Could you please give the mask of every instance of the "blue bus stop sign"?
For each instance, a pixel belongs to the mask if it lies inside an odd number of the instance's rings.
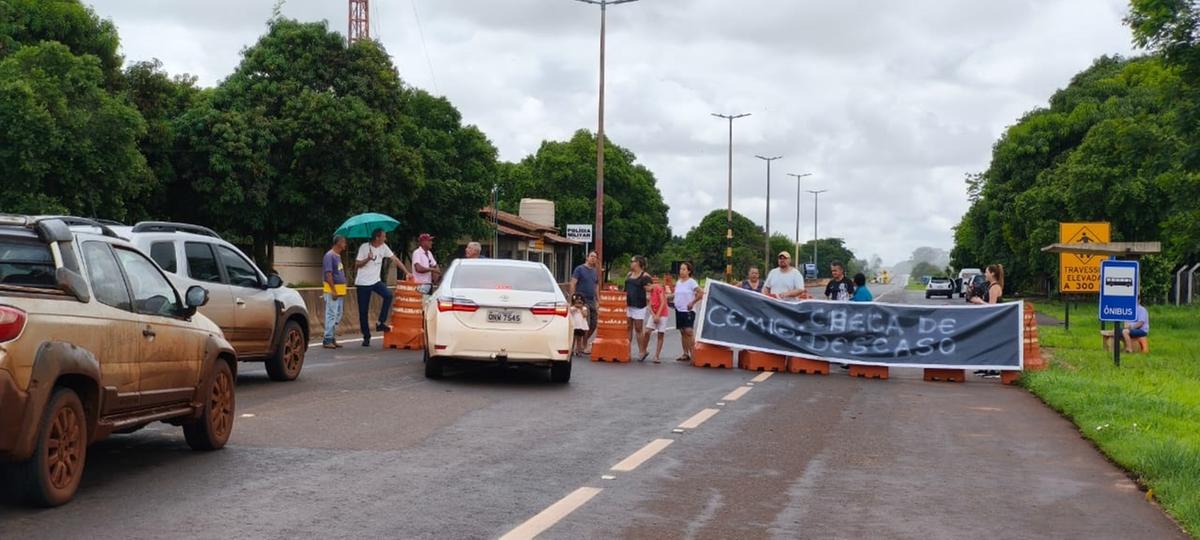
[[[1138,302],[1139,276],[1139,263],[1135,261],[1113,260],[1104,260],[1101,264],[1099,311],[1101,321],[1118,322],[1135,322]]]

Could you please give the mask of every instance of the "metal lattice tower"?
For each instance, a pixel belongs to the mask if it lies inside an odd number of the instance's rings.
[[[369,24],[369,11],[368,0],[349,0],[348,43],[352,44],[359,41],[370,39]]]

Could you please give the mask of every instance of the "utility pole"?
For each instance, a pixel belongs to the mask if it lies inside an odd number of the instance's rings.
[[[796,245],[795,250],[795,256],[793,260],[799,262],[801,244],[800,239],[800,216],[801,196],[802,192],[800,179],[809,176],[813,173],[804,173],[800,174],[792,173],[785,173],[789,176],[796,178],[797,182],[796,224],[795,241]],[[770,261],[768,261],[768,266],[770,265]]]
[[[726,238],[727,242],[726,253],[727,265],[725,271],[726,283],[733,283],[733,274],[732,241],[733,237],[732,226],[732,152],[733,130],[733,120],[745,117],[750,116],[750,113],[743,113],[734,115],[730,115],[715,113],[711,113],[712,116],[728,120],[729,128],[728,163],[727,217],[727,229]]]
[[[368,0],[349,0],[349,7],[348,30],[347,36],[348,44],[353,44],[359,41],[370,39],[369,30],[369,9]]]
[[[820,194],[829,191],[827,190],[805,190],[814,195],[814,222],[813,255],[813,263],[815,267],[817,264],[817,253],[818,223],[818,202]],[[819,273],[819,267],[817,271]]]
[[[766,205],[765,228],[766,233],[765,248],[765,265],[764,270],[771,267],[770,228],[770,187],[771,181],[770,172],[771,162],[784,156],[778,156],[768,157],[760,155],[754,157],[765,161],[767,166],[766,171]]]
[[[603,273],[604,263],[603,229],[604,221],[604,150],[605,146],[604,123],[605,101],[605,50],[606,16],[607,6],[633,2],[638,0],[575,0],[584,3],[600,6],[601,15],[600,36],[599,66],[598,122],[597,137],[596,196],[594,235],[595,247]]]

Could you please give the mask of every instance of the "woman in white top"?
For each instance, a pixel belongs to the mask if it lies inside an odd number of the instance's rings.
[[[702,299],[703,293],[698,284],[692,277],[694,270],[692,263],[686,261],[680,264],[679,278],[672,295],[674,305],[676,312],[676,326],[680,332],[684,354],[676,360],[682,362],[690,362],[694,354],[695,343],[694,336],[695,315],[694,308]]]

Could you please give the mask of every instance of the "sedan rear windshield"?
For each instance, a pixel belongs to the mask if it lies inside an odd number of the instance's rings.
[[[950,279],[948,278],[932,278],[931,281],[933,283],[945,283],[950,281]]]
[[[554,292],[558,286],[544,269],[536,268],[501,265],[463,265],[455,269],[450,287],[454,288],[493,289],[544,292]]]
[[[55,266],[51,252],[48,245],[38,242],[29,242],[11,239],[0,238],[0,285],[9,285],[38,288],[56,288]]]

